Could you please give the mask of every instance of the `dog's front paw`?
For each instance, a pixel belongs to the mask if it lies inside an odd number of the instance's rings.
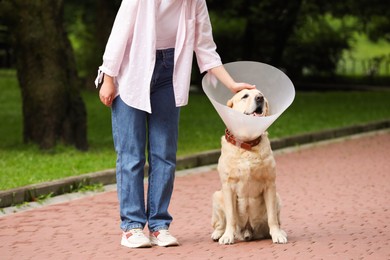
[[[217,241],[222,237],[224,230],[214,230],[211,236],[211,238],[215,241]]]
[[[287,243],[287,236],[286,232],[280,229],[273,231],[271,234],[272,239],[273,243],[283,244]]]
[[[234,244],[234,235],[233,233],[229,233],[225,232],[221,238],[219,240],[219,244],[223,244],[227,245],[230,244]]]

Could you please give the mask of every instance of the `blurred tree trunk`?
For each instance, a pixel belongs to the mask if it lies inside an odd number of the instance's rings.
[[[43,149],[49,149],[54,147],[59,140],[67,144],[75,145],[80,150],[87,150],[86,117],[86,109],[79,91],[80,81],[77,75],[74,56],[63,25],[63,0],[35,0],[31,1],[21,0],[3,0],[0,4],[2,15],[10,29],[13,39],[13,46],[16,53],[16,64],[18,77],[21,89],[23,106],[23,135],[25,143],[32,142],[37,144]]]

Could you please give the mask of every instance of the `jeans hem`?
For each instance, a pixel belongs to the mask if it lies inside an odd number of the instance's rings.
[[[142,225],[138,225],[139,224],[135,225],[131,225],[127,227],[124,229],[123,228],[121,229],[125,232],[127,232],[133,229],[142,229],[143,231],[144,227]]]
[[[150,231],[153,232],[154,232],[162,230],[168,230],[169,228],[169,226],[160,226],[162,227],[158,227]]]

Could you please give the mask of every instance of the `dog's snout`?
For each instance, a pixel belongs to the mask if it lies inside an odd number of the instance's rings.
[[[258,97],[257,95],[255,99],[256,101],[256,102],[260,103],[264,101],[264,97],[260,95],[258,95]]]

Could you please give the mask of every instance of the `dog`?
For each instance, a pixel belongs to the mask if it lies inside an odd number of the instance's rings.
[[[214,230],[211,237],[214,241],[219,241],[220,244],[233,244],[236,239],[244,241],[272,238],[273,243],[287,243],[287,234],[280,227],[280,214],[281,202],[276,190],[275,180],[276,176],[275,162],[267,132],[259,133],[259,137],[254,140],[236,140],[227,129],[221,140],[221,153],[217,167],[222,186],[221,190],[217,191],[213,194],[213,201],[212,224]],[[227,106],[249,116],[267,116],[269,112],[269,105],[267,100],[258,89],[245,89],[235,94],[227,103]]]

